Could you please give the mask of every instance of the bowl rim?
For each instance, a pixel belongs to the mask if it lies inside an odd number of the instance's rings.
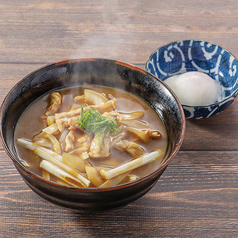
[[[101,58],[81,58],[77,59],[69,59],[61,61],[54,63],[48,64],[32,71],[17,82],[10,90],[5,97],[1,105],[0,110],[0,125],[1,123],[0,132],[0,138],[3,148],[12,161],[13,161],[14,165],[18,167],[26,173],[31,176],[41,181],[41,182],[49,184],[56,187],[68,190],[82,192],[104,192],[109,191],[118,190],[138,184],[146,180],[150,177],[152,177],[167,167],[168,165],[174,158],[178,152],[182,144],[185,135],[186,121],[184,111],[182,106],[178,98],[172,90],[160,79],[151,73],[139,67],[132,64],[116,60]],[[3,116],[2,112],[2,108],[4,107],[7,100],[13,90],[23,81],[28,79],[32,75],[44,69],[49,68],[56,65],[62,65],[80,62],[84,61],[106,61],[126,67],[140,72],[146,75],[152,76],[155,80],[160,82],[171,94],[176,102],[179,109],[179,113],[181,117],[181,122],[180,135],[178,141],[175,145],[175,147],[170,154],[163,163],[150,173],[134,181],[123,184],[110,187],[94,188],[76,187],[63,185],[46,179],[35,173],[30,170],[20,162],[19,158],[16,157],[11,151],[4,139],[3,133],[2,122]]]
[[[162,48],[166,46],[172,45],[172,44],[181,42],[190,41],[198,42],[202,42],[219,47],[221,49],[222,49],[228,53],[232,56],[234,57],[238,64],[238,58],[228,50],[225,48],[224,48],[217,44],[210,43],[209,41],[203,40],[184,39],[184,40],[171,41],[171,42],[159,47],[151,53],[147,60],[146,59],[145,69],[147,72],[149,62],[153,55]],[[185,104],[182,104],[182,106],[189,108],[206,108],[221,104],[223,104],[227,101],[234,97],[235,98],[238,94],[238,87],[230,96],[226,97],[222,100],[217,102],[211,103],[213,104],[208,104],[204,106],[198,106],[200,105],[193,106]],[[160,80],[164,82],[164,80],[160,79]],[[168,85],[167,86],[172,90]],[[189,72],[191,72],[190,70]]]

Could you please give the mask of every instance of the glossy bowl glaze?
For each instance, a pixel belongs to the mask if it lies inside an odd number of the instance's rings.
[[[186,118],[194,118],[198,119],[203,118],[208,118],[217,114],[225,110],[234,100],[238,93],[238,61],[231,53],[217,45],[203,41],[187,40],[182,41],[177,41],[161,47],[151,54],[146,64],[145,69],[159,78],[164,81],[169,77],[191,71],[198,71],[207,74],[220,84],[222,89],[221,91],[222,95],[220,102],[205,106],[195,106],[183,105]]]
[[[42,68],[33,72],[24,78],[15,85],[6,97],[1,107],[1,133],[2,143],[7,153],[13,162],[22,177],[32,190],[44,198],[53,203],[75,210],[84,210],[93,211],[107,209],[117,207],[133,201],[139,198],[151,189],[157,181],[168,165],[178,152],[184,137],[185,125],[185,119],[182,106],[176,97],[166,85],[151,74],[137,67],[124,63],[111,60],[99,59],[80,59],[60,62]],[[29,104],[42,95],[51,90],[77,85],[78,86],[83,84],[100,85],[119,88],[139,96],[149,103],[159,115],[165,124],[169,139],[170,151],[167,158],[163,164],[153,172],[142,178],[130,183],[107,188],[76,188],[57,184],[44,179],[28,170],[20,161],[15,150],[14,139],[14,129],[21,114]]]

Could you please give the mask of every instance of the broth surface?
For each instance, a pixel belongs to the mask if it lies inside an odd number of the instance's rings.
[[[130,93],[118,89],[105,87],[91,86],[82,86],[78,87],[57,90],[62,96],[62,104],[58,112],[69,111],[72,105],[75,104],[73,100],[75,96],[83,94],[85,87],[107,95],[111,95],[117,99],[117,112],[127,113],[137,111],[143,111],[145,114],[141,120],[148,123],[151,129],[159,131],[163,137],[159,140],[151,140],[151,142],[146,144],[140,141],[136,142],[143,147],[146,153],[148,153],[158,149],[162,150],[165,154],[167,153],[168,141],[166,130],[162,121],[156,112],[142,99]],[[43,96],[34,101],[22,114],[18,121],[15,131],[15,141],[19,138],[23,138],[28,140],[32,140],[33,136],[39,133],[45,126],[42,121],[42,117],[44,114],[49,103],[49,94]],[[98,167],[104,167],[113,168],[132,160],[131,156],[125,152],[120,152],[112,147],[110,152],[110,156],[106,158],[90,158],[88,159],[91,164]],[[17,152],[23,163],[28,165],[31,171],[41,176],[42,173],[39,167],[40,159],[35,156],[33,152],[22,147],[15,143]],[[140,178],[154,171],[159,165],[157,161],[154,161],[150,163],[134,170],[132,173]]]

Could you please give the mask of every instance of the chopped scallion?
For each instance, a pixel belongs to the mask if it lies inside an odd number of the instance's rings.
[[[106,117],[107,116],[102,116],[99,111],[92,108],[87,105],[83,105],[85,106],[81,106],[81,114],[77,121],[83,131],[87,133],[93,133],[95,136],[95,138],[100,140],[101,146],[103,150],[104,144],[104,138],[109,137],[114,134],[115,135],[118,133],[119,129],[117,126],[116,118]],[[101,137],[103,134],[103,141],[101,141]],[[84,110],[86,106],[87,110]]]

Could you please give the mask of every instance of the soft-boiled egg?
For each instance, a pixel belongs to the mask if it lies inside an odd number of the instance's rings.
[[[192,72],[187,72],[183,74],[173,76],[166,79],[165,82],[174,92],[180,100],[181,104],[185,105],[194,106],[204,106],[215,103],[217,100],[218,102],[221,92],[220,85],[214,80],[209,76],[207,74],[195,71],[190,71]]]

